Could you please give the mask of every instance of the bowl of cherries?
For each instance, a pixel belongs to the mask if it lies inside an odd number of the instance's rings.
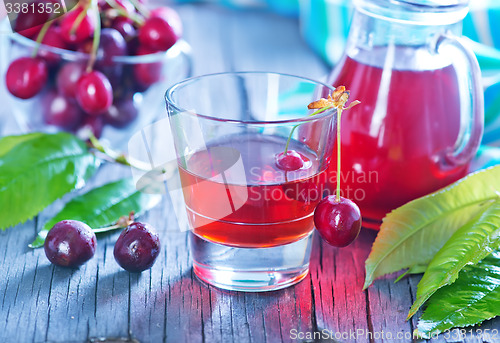
[[[189,76],[191,71],[189,46],[182,38],[182,23],[176,11],[169,7],[148,8],[138,0],[79,1],[69,12],[51,20],[40,21],[38,13],[20,13],[13,25],[14,32],[9,38],[8,64],[5,75],[6,86],[11,96],[13,114],[22,131],[56,131],[63,130],[76,133],[82,138],[88,138],[89,130],[97,137],[102,137],[117,145],[126,143],[131,134],[152,122],[163,113],[163,94],[169,85]],[[40,23],[32,27],[17,27],[16,23],[36,22]],[[33,0],[34,4],[44,3],[52,0]]]

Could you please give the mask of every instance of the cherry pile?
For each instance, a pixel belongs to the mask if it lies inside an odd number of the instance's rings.
[[[94,135],[99,137],[105,124],[119,128],[125,127],[138,116],[138,105],[134,95],[138,92],[143,92],[162,79],[162,62],[154,59],[139,63],[117,62],[114,58],[124,56],[140,56],[162,52],[172,47],[182,35],[182,25],[178,14],[170,7],[161,7],[151,10],[145,8],[142,1],[120,0],[99,0],[96,7],[91,6],[89,2],[81,1],[68,13],[47,23],[48,19],[47,14],[37,12],[38,5],[52,0],[32,0],[35,12],[21,13],[13,27],[18,33],[30,39],[41,43],[30,56],[24,56],[11,61],[6,74],[6,87],[12,95],[22,99],[32,98],[38,94],[42,97],[42,116],[45,123],[76,132],[84,127],[91,129]],[[84,53],[74,61],[63,61],[60,55],[46,48],[47,46]]]
[[[82,222],[74,220],[64,220],[54,225],[48,233],[44,245],[45,254],[51,263],[60,266],[74,268],[78,267],[91,259],[94,255],[96,247],[96,235],[88,225]],[[160,241],[158,235],[150,225],[137,222],[133,222],[124,229],[115,244],[114,251],[114,257],[118,264],[124,269],[130,272],[141,272],[152,267],[158,257],[160,250]]]

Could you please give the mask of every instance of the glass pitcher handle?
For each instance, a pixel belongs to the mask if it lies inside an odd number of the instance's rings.
[[[461,112],[461,126],[458,138],[455,147],[445,152],[445,161],[453,166],[463,165],[469,162],[475,155],[480,144],[482,136],[484,123],[484,97],[479,64],[473,52],[465,45],[461,42],[461,38],[449,33],[445,33],[438,36],[436,41],[435,50],[438,54],[443,48],[450,48],[458,53],[453,54],[452,59],[457,75]]]

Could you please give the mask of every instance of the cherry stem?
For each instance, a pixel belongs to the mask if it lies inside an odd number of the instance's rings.
[[[341,107],[337,108],[337,170],[336,181],[337,185],[336,196],[336,201],[340,203],[340,186],[341,176],[340,178],[341,170],[341,117],[343,109]]]
[[[138,12],[142,15],[147,18],[150,16],[150,12],[143,4],[136,0],[129,0],[134,6]]]
[[[89,3],[85,5],[82,10],[76,18],[70,30],[70,35],[73,35],[75,32],[77,28],[81,23],[82,22],[84,17],[85,17],[90,6],[90,3]],[[77,8],[78,4],[77,3],[74,10]]]
[[[151,166],[143,162],[126,156],[122,153],[119,153],[112,149],[103,145],[93,134],[92,132],[89,132],[89,137],[91,148],[93,148],[104,155],[104,159],[113,162],[127,166],[131,167],[138,170],[147,172],[151,170]]]
[[[298,124],[293,127],[289,135],[285,146],[284,152],[285,156],[287,154],[289,145],[293,134],[296,128],[302,124],[303,123],[299,124]],[[326,110],[331,108],[333,106],[326,106],[308,115],[309,116],[313,116],[320,113],[325,111]]]
[[[144,21],[140,16],[131,14],[127,12],[114,0],[105,0],[112,8],[115,11],[120,15],[127,18],[131,19],[132,21],[140,26],[144,23]],[[131,1],[134,6],[136,5]]]
[[[91,72],[92,70],[97,57],[97,52],[99,47],[100,41],[101,27],[101,23],[98,5],[97,6],[97,2],[95,2],[93,6],[94,13],[96,21],[96,25],[93,38],[92,44],[92,48],[89,60],[87,66],[86,70],[87,72]]]
[[[94,229],[93,228],[94,233],[101,233],[106,232],[112,230],[125,228],[134,222],[134,213],[132,210],[128,216],[124,216],[120,217],[116,224],[110,226]]]
[[[33,58],[37,56],[39,48],[44,37],[45,37],[46,33],[51,25],[52,24],[52,20],[45,22],[37,36],[36,42],[36,46],[33,52],[31,57],[33,57]]]

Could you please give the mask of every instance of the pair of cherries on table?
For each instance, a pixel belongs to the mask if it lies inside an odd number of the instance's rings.
[[[51,263],[60,266],[74,268],[80,266],[89,260],[94,256],[96,248],[96,236],[93,230],[86,224],[80,221],[74,220],[64,220],[55,224],[48,233],[44,243],[44,250],[47,257]],[[120,235],[115,244],[114,249],[114,257],[118,264],[124,269],[130,272],[141,272],[152,267],[158,256],[161,248],[158,234],[150,225],[143,223],[130,220],[126,224],[125,228]]]
[[[134,92],[141,92],[160,80],[162,64],[149,62],[124,64],[116,63],[113,58],[125,56],[142,56],[166,51],[174,45],[182,35],[182,26],[179,16],[172,8],[164,7],[148,10],[139,1],[123,0],[101,0],[96,5],[90,2],[81,1],[68,13],[49,21],[33,7],[35,11],[20,14],[13,27],[16,32],[47,47],[81,52],[79,57],[84,56],[81,60],[64,62],[58,54],[49,49],[40,49],[37,45],[31,56],[23,56],[12,61],[8,67],[6,75],[6,87],[12,95],[22,99],[33,98],[45,88],[49,88],[48,96],[44,94],[43,113],[44,122],[68,130],[74,130],[86,123],[98,137],[105,123],[118,128],[126,126],[138,116],[138,108],[133,98]],[[51,0],[32,0],[35,5],[51,2]],[[26,27],[26,23],[32,23],[33,27]]]

